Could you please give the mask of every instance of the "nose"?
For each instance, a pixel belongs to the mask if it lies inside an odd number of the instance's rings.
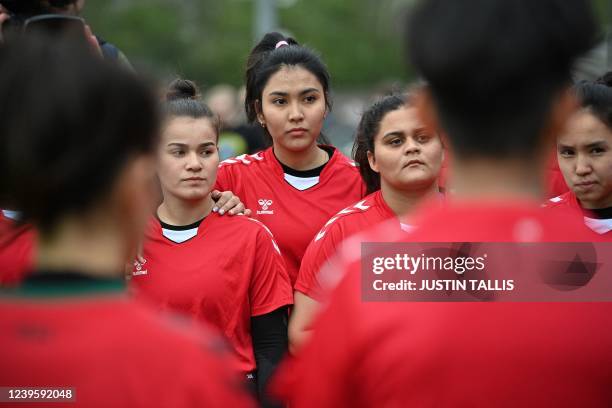
[[[289,120],[292,122],[296,122],[296,123],[301,121],[304,119],[304,115],[302,109],[302,108],[299,103],[295,102],[290,105],[289,116]]]
[[[576,175],[580,176],[584,176],[589,174],[592,170],[592,168],[590,160],[587,156],[587,155],[582,154],[578,154],[576,160],[575,171]]]
[[[195,172],[199,172],[203,167],[202,163],[199,156],[197,152],[193,152],[188,155],[186,166],[187,170]]]
[[[412,138],[410,136],[406,141],[405,145],[405,149],[404,153],[407,155],[412,154],[416,154],[420,153],[421,149],[420,145]]]

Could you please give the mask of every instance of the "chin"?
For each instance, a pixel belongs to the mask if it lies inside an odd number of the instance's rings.
[[[300,152],[306,150],[313,145],[316,141],[309,138],[300,138],[298,139],[294,139],[286,142],[289,142],[285,144],[284,145],[285,149],[289,150],[293,152]]]
[[[177,196],[182,199],[190,201],[203,199],[207,197],[211,190],[205,189],[196,189],[198,190],[193,190],[185,192],[182,192]]]

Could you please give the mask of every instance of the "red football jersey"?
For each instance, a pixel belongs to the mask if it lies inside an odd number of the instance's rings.
[[[234,349],[238,364],[238,369],[244,373],[253,371],[256,367],[250,333],[251,317],[269,313],[283,306],[293,304],[292,291],[282,258],[270,233],[260,222],[243,216],[228,217],[212,213],[201,222],[196,236],[182,243],[175,243],[164,236],[158,219],[152,220],[147,231],[143,247],[144,264],[136,263],[130,284],[137,294],[154,303],[157,307],[181,312],[197,320],[209,323],[218,328],[225,336]]]
[[[312,298],[321,301],[323,289],[319,280],[319,272],[324,265],[334,257],[342,242],[356,233],[364,231],[385,220],[396,217],[394,213],[384,200],[382,192],[378,190],[357,203],[342,210],[329,220],[318,233],[308,247],[303,257],[298,276],[294,289],[303,293]],[[399,229],[399,219],[397,225]]]
[[[239,197],[247,207],[253,211],[252,216],[269,227],[278,243],[282,254],[286,261],[287,269],[292,285],[296,280],[302,258],[307,246],[324,224],[337,212],[361,199],[365,194],[365,188],[355,163],[343,155],[336,149],[321,173],[317,184],[305,190],[299,190],[287,182],[281,165],[274,155],[272,147],[252,155],[244,155],[221,162],[218,173],[216,188],[220,190],[229,190]]]
[[[12,286],[16,285],[23,279],[25,274],[33,267],[35,235],[33,230],[29,225],[17,226],[12,219],[5,217],[3,211],[0,211],[0,286]]]
[[[498,407],[535,406],[542,407],[575,406],[606,407],[612,404],[609,367],[612,362],[612,303],[579,303],[379,302],[362,302],[361,263],[357,260],[346,265],[343,279],[316,324],[313,336],[297,358],[281,369],[281,376],[277,381],[277,390],[294,407],[379,406],[392,407],[415,406],[443,406]],[[359,241],[367,242],[563,242],[588,241],[594,236],[582,224],[541,208],[535,203],[479,203],[452,204],[449,208],[426,211],[416,223],[416,230],[408,235],[385,223]]]
[[[234,407],[253,406],[249,397],[241,391],[238,373],[229,371],[228,364],[229,356],[222,341],[205,329],[196,330],[180,319],[163,318],[125,295],[123,282],[87,283],[79,282],[69,287],[29,286],[27,281],[19,296],[0,296],[0,384],[4,387],[74,388],[76,398],[74,402],[0,403],[1,406],[72,407],[104,408],[111,407]]]
[[[573,212],[576,216],[581,217],[586,225],[602,237],[602,239],[607,240],[612,239],[612,219],[599,219],[589,215],[588,210],[583,210],[576,196],[571,190],[561,195],[550,199],[545,203],[545,207],[554,210],[560,209]]]

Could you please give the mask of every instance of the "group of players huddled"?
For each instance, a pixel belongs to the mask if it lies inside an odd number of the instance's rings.
[[[566,406],[599,407],[612,406],[612,303],[364,302],[361,297],[361,243],[370,242],[606,242],[612,234],[612,75],[572,84],[571,73],[576,59],[592,47],[598,33],[588,0],[423,0],[415,6],[406,23],[406,53],[425,83],[384,97],[365,110],[356,131],[352,161],[330,144],[320,130],[331,107],[330,75],[318,53],[277,32],[266,34],[247,57],[245,110],[249,121],[262,127],[271,144],[265,151],[219,161],[219,118],[202,100],[195,82],[177,78],[162,93],[116,61],[106,61],[85,42],[31,35],[0,44],[0,287],[0,387],[71,387],[77,396],[68,406],[104,407],[279,406],[301,407]]]

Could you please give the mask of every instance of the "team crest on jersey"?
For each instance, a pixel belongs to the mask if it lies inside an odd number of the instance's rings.
[[[146,259],[142,258],[142,263],[137,260],[134,261],[134,268],[132,274],[134,276],[145,275],[148,273],[147,269],[144,269],[144,265],[147,263]]]
[[[259,199],[258,202],[260,209],[256,211],[258,215],[266,214],[267,215],[273,215],[274,211],[270,208],[274,202],[270,199]]]

